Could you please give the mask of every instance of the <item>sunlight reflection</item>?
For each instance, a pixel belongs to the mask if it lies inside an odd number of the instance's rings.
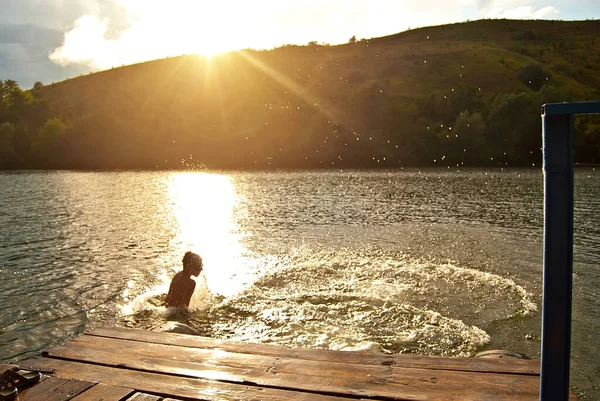
[[[200,254],[204,262],[204,272],[208,288],[211,292],[227,295],[235,294],[251,282],[251,274],[246,267],[245,258],[250,254],[241,242],[245,235],[238,225],[238,220],[246,211],[240,207],[241,198],[236,189],[232,178],[225,175],[206,173],[187,173],[174,173],[170,178],[169,195],[171,199],[171,205],[179,227],[178,233],[173,240],[173,248],[178,250],[177,257],[180,258],[186,251],[191,250]]]

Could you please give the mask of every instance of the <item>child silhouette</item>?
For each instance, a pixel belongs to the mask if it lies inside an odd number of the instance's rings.
[[[177,307],[187,309],[196,285],[195,281],[190,276],[198,276],[203,269],[203,265],[202,258],[197,254],[189,251],[185,253],[182,261],[183,265],[183,270],[175,275],[172,280],[170,286],[165,302],[167,307]]]

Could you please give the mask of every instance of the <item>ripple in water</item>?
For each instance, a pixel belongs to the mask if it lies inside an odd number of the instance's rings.
[[[185,316],[163,308],[157,295],[166,293],[166,283],[125,306],[124,324],[147,328],[161,323],[163,319],[184,321],[206,336],[290,346],[342,350],[358,350],[363,349],[438,355],[469,356],[491,340],[489,335],[476,325],[529,314],[538,308],[524,288],[501,276],[448,263],[443,264],[412,259],[406,255],[391,252],[347,249],[333,252],[310,249],[299,249],[280,258],[276,269],[256,281],[252,287],[235,296],[226,299],[210,294],[202,277],[191,308],[196,310]]]

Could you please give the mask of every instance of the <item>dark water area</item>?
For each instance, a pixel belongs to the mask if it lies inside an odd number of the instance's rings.
[[[485,349],[508,349],[539,359],[540,347],[543,225],[543,175],[539,169],[412,169],[408,170],[245,173],[219,172],[0,172],[0,361],[17,361],[36,354],[96,326],[109,325],[150,329],[171,320],[182,321],[209,337],[301,347],[457,356],[468,356]],[[595,353],[600,324],[599,278],[600,272],[600,172],[593,168],[580,168],[575,175],[575,230],[571,383],[583,399],[599,399],[600,363]],[[200,277],[188,315],[164,308],[160,302],[187,249],[200,253],[206,269]]]

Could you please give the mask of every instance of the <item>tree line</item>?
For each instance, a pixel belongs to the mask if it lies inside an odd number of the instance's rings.
[[[518,90],[483,96],[479,88],[466,85],[457,86],[451,92],[411,97],[397,95],[391,90],[381,91],[379,84],[365,85],[351,95],[339,95],[334,102],[337,117],[325,116],[321,108],[291,94],[285,106],[249,101],[228,112],[234,117],[226,125],[218,119],[222,113],[205,99],[203,104],[188,104],[171,110],[166,103],[160,103],[159,112],[135,116],[119,111],[118,107],[72,114],[60,113],[41,94],[42,84],[37,84],[31,91],[24,91],[12,80],[2,81],[0,87],[0,169],[53,168],[85,169],[90,168],[180,168],[197,167],[247,169],[304,168],[357,168],[423,166],[539,166],[541,162],[541,130],[540,107],[543,103],[573,100],[551,83],[551,74],[534,63],[520,71],[519,77],[525,86]],[[580,118],[576,121],[575,160],[581,163],[600,163],[600,124],[592,118]]]

